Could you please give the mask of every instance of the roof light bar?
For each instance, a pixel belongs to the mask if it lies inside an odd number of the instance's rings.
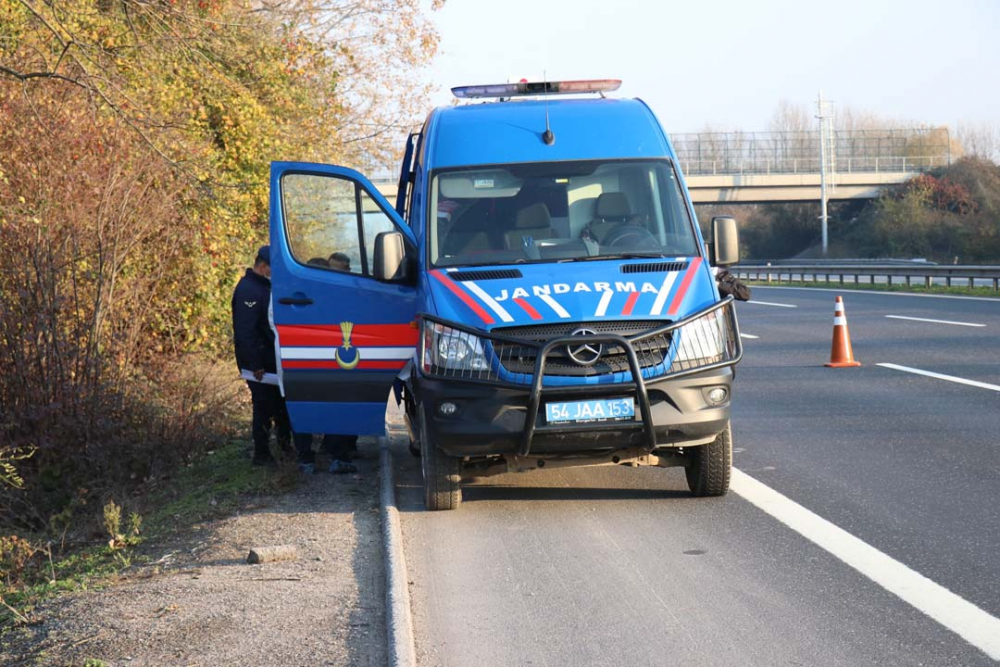
[[[539,82],[525,82],[455,87],[451,89],[454,96],[461,99],[484,98],[493,98],[553,94],[603,93],[615,91],[620,88],[622,81],[614,79],[559,81]]]

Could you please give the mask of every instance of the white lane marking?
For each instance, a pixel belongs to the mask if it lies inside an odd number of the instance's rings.
[[[739,335],[743,338],[752,339],[759,339],[759,336],[755,335],[745,334],[747,333],[742,333]]]
[[[788,308],[797,308],[797,305],[768,302],[755,300],[748,300],[747,303],[770,306]]]
[[[281,347],[281,358],[285,360],[333,360],[337,347]],[[411,358],[414,352],[414,347],[357,347],[362,359],[371,360],[403,360]]]
[[[609,290],[605,290],[601,298],[595,313],[595,317],[604,317],[613,296],[613,292]]]
[[[464,281],[463,284],[467,287],[498,315],[503,322],[513,322],[514,318],[487,293],[473,281]]]
[[[874,290],[835,289],[831,288],[787,287],[756,285],[751,289],[782,290],[845,293],[882,295],[892,296],[949,299],[976,301],[982,301],[996,303],[1000,303],[1000,298],[990,297],[982,297],[936,294],[927,294],[904,292],[894,292]]]
[[[993,659],[1000,660],[1000,620],[987,612],[826,520],[736,468],[732,472],[731,487],[735,492],[754,505],[958,635]]]
[[[882,367],[948,381],[956,383],[1000,392],[1000,386],[976,381],[958,377],[914,368],[890,363],[877,363],[876,365]]]
[[[972,327],[985,327],[985,324],[961,322],[935,319],[893,315],[885,315],[886,318],[921,322],[945,324]]]
[[[670,272],[665,278],[655,300],[651,311],[651,315],[660,315],[665,304],[667,298],[679,272]]]
[[[541,299],[553,309],[559,317],[565,319],[570,317],[569,313],[557,302],[549,295],[545,294],[538,294],[539,298]]]

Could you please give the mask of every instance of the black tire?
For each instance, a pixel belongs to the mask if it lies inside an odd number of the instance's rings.
[[[691,448],[688,453],[689,459],[685,468],[686,477],[691,493],[697,497],[724,496],[729,489],[732,465],[732,436],[730,426],[728,422],[725,430],[711,443]]]
[[[429,440],[425,419],[421,409],[419,426],[421,463],[425,508],[429,511],[435,511],[456,509],[462,501],[461,484],[461,460],[448,456]]]

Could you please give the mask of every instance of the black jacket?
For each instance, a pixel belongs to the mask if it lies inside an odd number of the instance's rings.
[[[274,346],[275,337],[268,320],[268,309],[271,292],[271,281],[247,268],[246,273],[236,286],[232,301],[233,328],[236,360],[239,368],[254,371],[262,368],[268,372],[276,372],[276,362]]]

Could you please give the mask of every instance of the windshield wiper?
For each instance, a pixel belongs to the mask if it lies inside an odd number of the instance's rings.
[[[515,260],[469,263],[453,265],[438,265],[434,268],[461,268],[488,266],[497,267],[515,266],[526,264],[536,264],[561,263],[600,260],[665,258],[667,254],[663,252],[628,252],[622,253],[589,256],[571,257],[528,259],[520,258]]]
[[[551,263],[555,261],[563,261],[561,260],[551,260],[543,259],[537,260],[518,258],[520,259],[501,261],[483,262],[441,265],[435,265],[435,268],[445,269],[446,268],[454,268],[459,269],[471,267],[480,267],[484,266],[499,267],[517,266],[523,264],[528,264]]]
[[[626,253],[622,253],[586,256],[569,259],[568,261],[589,261],[598,260],[621,259],[659,258],[664,258],[668,255],[663,252],[630,252]]]

